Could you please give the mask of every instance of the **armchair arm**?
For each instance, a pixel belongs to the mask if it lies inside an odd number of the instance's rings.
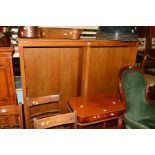
[[[131,129],[148,129],[150,128],[138,122],[131,117],[127,115],[125,115],[124,118],[124,120],[126,128]]]

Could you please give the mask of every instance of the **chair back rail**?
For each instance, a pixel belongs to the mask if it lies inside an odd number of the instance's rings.
[[[77,117],[76,112],[72,112],[72,113],[61,114],[53,116],[40,119],[34,119],[34,128],[41,129],[51,128],[56,126],[60,126],[61,125],[74,123],[74,128],[77,128]]]
[[[53,102],[59,102],[60,98],[59,99],[59,94],[55,94],[57,95],[51,95],[39,97],[29,98],[27,98],[29,102],[28,101],[29,105],[30,106],[40,105],[43,104]]]

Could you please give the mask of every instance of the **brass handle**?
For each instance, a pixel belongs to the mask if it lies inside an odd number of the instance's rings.
[[[48,125],[49,123],[49,121],[43,121],[42,123],[41,121],[41,126]]]
[[[32,101],[32,104],[35,105],[40,104],[36,101]]]
[[[2,113],[6,113],[7,111],[7,109],[0,109],[1,114]]]
[[[43,122],[41,122],[41,126],[44,126],[46,124]]]
[[[47,34],[44,32],[42,32],[42,35],[45,36]]]

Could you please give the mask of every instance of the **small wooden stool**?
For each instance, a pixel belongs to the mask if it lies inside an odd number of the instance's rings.
[[[117,119],[118,121],[118,128],[122,128],[123,122],[123,118],[126,108],[126,107],[125,103],[122,102],[119,97],[116,97],[110,94],[105,94],[99,94],[91,96],[83,97],[76,97],[72,98],[69,102],[70,107],[72,110],[77,112],[78,126],[81,127],[82,127],[98,123],[103,122],[104,122],[104,126],[107,121]]]

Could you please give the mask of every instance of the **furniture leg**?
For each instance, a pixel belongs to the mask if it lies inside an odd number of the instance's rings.
[[[118,119],[118,129],[122,129],[123,123],[123,119],[124,118],[120,117]]]

